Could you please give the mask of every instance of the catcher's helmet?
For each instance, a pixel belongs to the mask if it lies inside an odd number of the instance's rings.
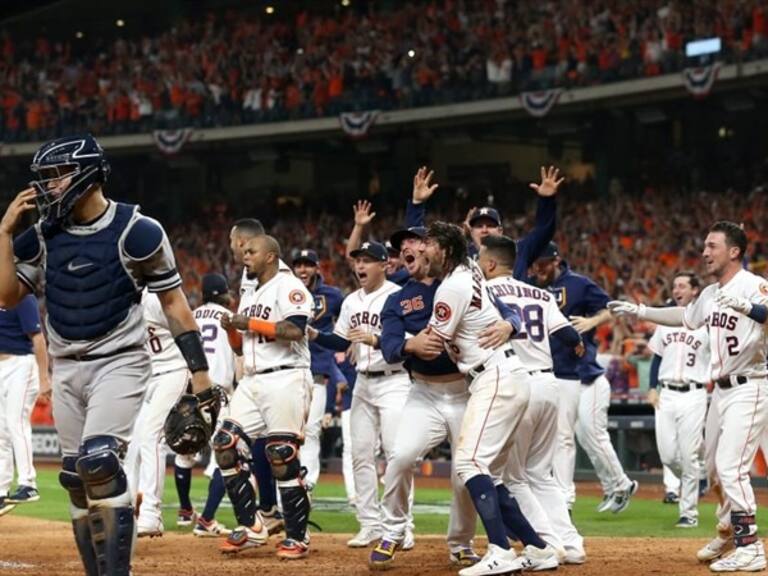
[[[69,214],[78,200],[96,184],[103,184],[107,179],[110,169],[101,147],[91,134],[62,137],[44,144],[35,154],[30,168],[37,178],[31,182],[37,193],[36,199],[40,215],[44,222],[51,224],[61,221]]]

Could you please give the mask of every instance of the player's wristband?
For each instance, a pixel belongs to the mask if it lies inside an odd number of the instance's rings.
[[[265,336],[274,338],[276,335],[276,323],[261,320],[254,318],[250,318],[248,322],[248,331],[256,332]]]
[[[203,346],[201,335],[199,331],[193,330],[180,334],[175,338],[175,342],[186,362],[189,370],[192,373],[208,370],[208,365]]]

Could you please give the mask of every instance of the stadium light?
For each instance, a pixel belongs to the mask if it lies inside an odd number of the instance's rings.
[[[722,48],[722,43],[720,37],[715,37],[713,38],[702,39],[686,43],[685,51],[687,57],[693,57],[702,56],[719,53]]]
[[[77,39],[81,39],[84,37],[84,33],[81,31],[77,31],[75,35]]]
[[[341,4],[343,7],[347,7],[350,6],[351,3],[350,0],[341,0]]]
[[[271,6],[267,6],[265,9],[266,14],[271,15],[275,12],[275,8],[274,7],[270,5]]]
[[[300,55],[304,54],[304,49],[302,48],[298,48],[296,51],[297,54]]]
[[[125,25],[125,21],[122,19],[117,19],[115,23],[117,27],[124,27]]]
[[[407,54],[410,58],[414,58],[416,54],[415,50],[411,49],[409,50],[408,50]]]

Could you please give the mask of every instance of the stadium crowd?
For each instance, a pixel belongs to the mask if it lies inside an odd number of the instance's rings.
[[[390,109],[485,98],[557,86],[580,86],[673,72],[685,65],[684,44],[691,39],[718,36],[723,40],[723,57],[730,60],[757,58],[767,54],[766,9],[761,0],[673,2],[666,0],[637,0],[584,3],[572,0],[541,2],[534,0],[446,0],[426,2],[395,3],[393,11],[343,9],[332,15],[305,9],[292,18],[245,9],[181,20],[172,28],[154,36],[142,36],[130,23],[111,39],[58,39],[43,34],[33,39],[19,38],[7,30],[0,34],[0,136],[4,142],[46,139],[56,134],[87,130],[102,135],[186,126],[205,127],[330,115],[352,109]]]

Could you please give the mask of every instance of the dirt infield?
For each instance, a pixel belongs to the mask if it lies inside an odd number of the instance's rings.
[[[264,575],[292,573],[334,575],[370,575],[366,562],[368,550],[351,550],[344,545],[348,535],[313,535],[313,548],[310,558],[289,563],[278,561],[271,545],[245,552],[235,557],[224,557],[217,550],[218,541],[171,533],[155,539],[139,541],[134,561],[134,576],[220,576],[254,574]],[[704,543],[696,539],[606,538],[589,538],[586,543],[588,562],[582,566],[570,566],[560,569],[563,573],[582,576],[614,576],[709,574],[707,567],[695,562],[695,550]],[[69,524],[18,517],[10,514],[0,519],[0,575],[13,574],[28,576],[67,576],[82,575]],[[452,575],[457,572],[448,563],[445,545],[441,537],[417,537],[416,549],[398,555],[396,565],[389,573],[397,576],[414,575]],[[479,547],[484,548],[484,540],[479,540]]]

